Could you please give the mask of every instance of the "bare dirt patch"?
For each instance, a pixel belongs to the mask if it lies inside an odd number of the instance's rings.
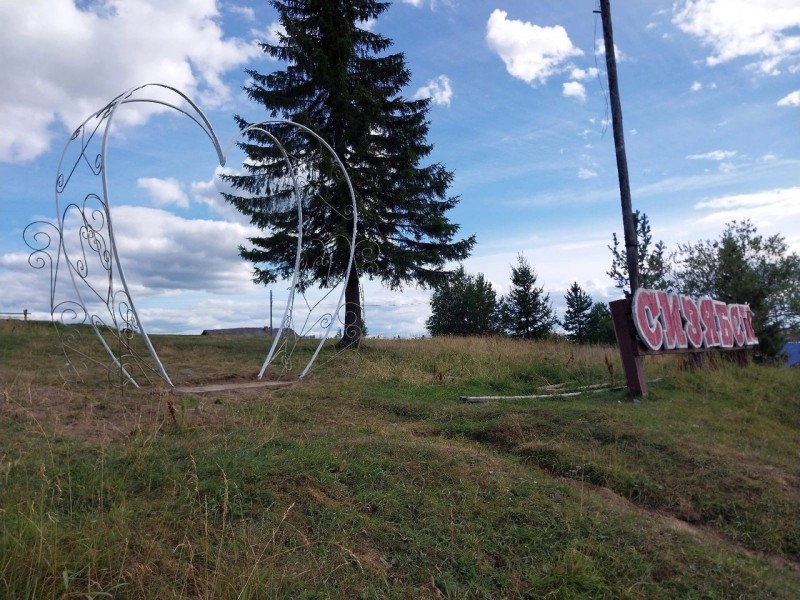
[[[206,427],[235,419],[228,407],[231,403],[244,404],[260,400],[275,387],[234,385],[215,391],[214,395],[173,394],[166,389],[144,391],[112,389],[82,391],[66,386],[56,387],[22,386],[6,391],[0,401],[0,421],[16,422],[27,429],[46,435],[57,435],[92,445],[105,446],[112,443],[123,442],[137,435],[156,435],[164,427]]]

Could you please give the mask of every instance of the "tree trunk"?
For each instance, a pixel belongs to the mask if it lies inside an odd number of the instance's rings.
[[[355,265],[350,271],[349,277],[346,283],[345,296],[345,323],[343,336],[337,345],[343,349],[357,349],[360,345],[363,336],[364,326],[361,301],[359,278]]]

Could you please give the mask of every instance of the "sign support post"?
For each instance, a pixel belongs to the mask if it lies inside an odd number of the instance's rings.
[[[614,328],[627,385],[630,393],[636,396],[645,396],[648,391],[644,370],[642,357],[638,350],[639,343],[633,325],[630,299],[625,299],[609,302]]]

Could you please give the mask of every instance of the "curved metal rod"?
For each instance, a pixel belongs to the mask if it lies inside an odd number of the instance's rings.
[[[226,153],[240,136],[248,131],[255,130],[265,133],[277,145],[289,167],[295,189],[295,194],[298,204],[299,223],[298,248],[290,297],[278,336],[274,340],[269,353],[258,375],[258,379],[262,378],[267,367],[271,362],[280,337],[284,330],[287,317],[292,306],[296,285],[296,281],[300,270],[302,234],[302,206],[297,180],[285,149],[278,139],[263,127],[273,124],[280,124],[293,126],[309,134],[319,141],[335,160],[346,181],[352,202],[353,216],[353,225],[349,259],[339,300],[332,314],[338,314],[344,302],[346,290],[346,285],[353,267],[356,243],[358,208],[352,183],[344,165],[335,151],[322,137],[308,127],[293,121],[282,119],[275,119],[252,125],[246,128],[233,138],[226,148]],[[331,319],[326,330],[312,356],[299,376],[301,380],[309,371],[330,335],[335,319]]]
[[[151,103],[171,108],[189,117],[206,135],[212,141],[220,165],[224,167],[225,157],[218,139],[208,119],[199,107],[180,90],[163,84],[153,83],[137,86],[118,96],[102,109],[85,120],[77,129],[63,151],[59,164],[56,188],[56,203],[59,221],[59,231],[64,232],[64,220],[59,203],[59,195],[65,188],[75,169],[74,165],[66,181],[61,174],[61,168],[70,144],[78,138],[80,132],[85,134],[86,125],[93,119],[100,119],[88,139],[80,139],[81,149],[78,160],[88,160],[85,154],[89,144],[100,127],[104,125],[100,154],[94,163],[101,176],[103,197],[101,201],[105,215],[112,255],[118,270],[119,278],[138,329],[160,376],[170,387],[174,386],[149,337],[140,318],[130,293],[122,263],[116,245],[111,214],[110,192],[108,180],[108,163],[107,158],[108,140],[114,115],[121,105],[135,103]],[[179,95],[195,112],[197,117],[177,105],[153,98],[134,98],[132,95],[148,87],[156,87],[165,89]],[[132,384],[138,387],[137,383],[126,370],[100,333],[94,320],[90,320],[90,325],[106,351]],[[63,251],[74,289],[82,306],[86,305],[75,277],[74,267],[70,261],[66,247],[62,242]],[[116,318],[113,306],[113,273],[109,271],[108,294],[111,304],[106,305],[116,324]]]
[[[135,87],[118,96],[103,108],[85,120],[75,131],[63,150],[58,167],[56,182],[56,201],[59,235],[59,259],[62,253],[67,264],[71,281],[80,305],[88,311],[76,274],[101,299],[111,316],[113,324],[119,329],[116,316],[113,267],[115,263],[129,311],[161,378],[171,387],[175,387],[151,342],[134,304],[114,237],[107,161],[108,145],[112,122],[118,108],[124,104],[150,103],[170,108],[190,118],[213,143],[220,166],[224,166],[231,146],[248,131],[260,131],[276,144],[286,164],[294,189],[298,215],[298,232],[297,251],[290,295],[278,335],[274,339],[270,350],[258,375],[261,380],[268,365],[272,362],[286,327],[290,321],[301,268],[303,239],[303,208],[298,175],[284,146],[266,127],[272,124],[283,124],[298,128],[315,138],[333,157],[348,186],[353,209],[353,224],[349,259],[339,300],[333,315],[339,314],[344,303],[347,281],[354,266],[358,210],[352,183],[343,163],[330,145],[314,131],[296,122],[276,119],[252,125],[239,132],[223,151],[215,132],[202,110],[187,96],[175,88],[163,84],[151,83]],[[84,258],[73,265],[63,238],[66,212],[61,210],[60,199],[80,162],[86,162],[93,175],[101,175],[102,198],[98,198],[105,216],[113,261],[103,266],[108,276],[107,302],[103,299],[87,280],[88,261]],[[158,87],[178,95],[191,107],[190,111],[177,104],[154,98],[138,98],[133,95],[149,87]],[[112,360],[129,382],[140,387],[105,340],[97,325],[102,320],[90,318],[89,324]],[[310,369],[330,335],[335,319],[330,319],[327,329],[311,358],[298,378],[303,378]],[[70,146],[77,141],[80,145],[80,151],[65,180],[62,170]],[[103,131],[100,153],[91,162],[87,153],[92,141],[102,127]],[[51,316],[55,318],[55,289],[57,274],[52,277],[51,302]],[[87,126],[93,119],[98,121],[87,135]],[[91,228],[87,236],[99,233]]]
[[[226,154],[238,138],[250,131],[258,131],[266,135],[276,144],[282,155],[287,167],[293,184],[295,197],[297,205],[298,223],[298,234],[295,266],[291,284],[289,299],[288,299],[278,335],[274,337],[271,347],[258,374],[256,379],[261,380],[274,355],[284,331],[288,318],[293,306],[300,269],[303,238],[303,220],[302,203],[296,174],[285,148],[273,134],[262,127],[263,123],[249,126],[242,130],[231,140],[226,148]]]
[[[205,126],[201,128],[211,140],[215,147],[220,165],[224,166],[225,160],[217,137],[210,123],[198,106],[182,92],[172,87],[161,84],[146,84],[130,89],[118,102],[114,103],[109,112],[102,143],[101,155],[103,159],[102,181],[108,222],[109,237],[113,240],[113,225],[110,210],[110,195],[108,183],[107,145],[113,117],[117,109],[120,105],[137,101],[149,102],[169,106],[173,105],[155,99],[135,100],[129,99],[134,93],[150,86],[163,88],[178,94],[197,112]],[[115,262],[117,266],[120,280],[130,304],[130,310],[134,317],[140,333],[159,374],[170,387],[175,388],[146,331],[130,294],[123,267],[118,254],[116,243],[112,242],[111,244]],[[189,114],[174,106],[172,107],[184,114]],[[195,123],[200,124],[197,119],[191,118]]]

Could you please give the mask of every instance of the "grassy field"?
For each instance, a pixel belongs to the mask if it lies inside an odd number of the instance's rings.
[[[172,395],[159,385],[120,389],[114,377],[91,365],[81,385],[69,377],[51,324],[0,322],[0,598],[152,598],[156,599],[361,598],[800,598],[800,370],[763,366],[738,368],[718,359],[708,371],[690,371],[680,358],[647,359],[650,396],[634,403],[623,390],[586,388],[593,385],[620,386],[621,368],[614,348],[572,346],[563,342],[530,343],[499,339],[367,340],[361,351],[336,357],[290,387]],[[265,350],[263,338],[155,337],[162,358],[185,381],[246,380],[257,372]],[[461,396],[538,395],[549,397],[466,404]]]

